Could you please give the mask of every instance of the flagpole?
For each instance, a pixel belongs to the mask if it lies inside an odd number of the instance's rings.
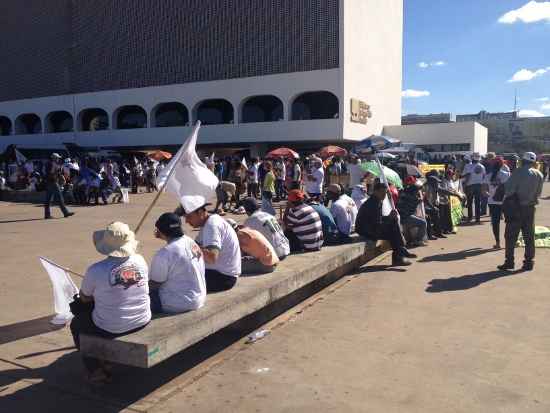
[[[44,257],[40,256],[39,258],[49,263],[50,264],[55,266],[73,275],[77,276],[81,278],[85,278],[83,277],[85,276],[72,270],[68,268],[61,266],[58,264]]]
[[[140,220],[134,231],[134,234],[137,235],[143,224],[146,219],[156,204],[159,199],[161,195],[164,191],[169,181],[173,175],[176,169],[175,165],[176,166],[180,159],[183,155],[183,151],[174,161],[174,166],[170,171],[166,179],[162,188],[158,190],[158,192]],[[197,122],[200,127],[200,121]],[[198,125],[196,124],[195,127]]]

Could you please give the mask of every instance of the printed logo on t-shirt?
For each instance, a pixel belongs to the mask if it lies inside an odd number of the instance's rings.
[[[110,278],[110,285],[114,287],[119,285],[127,289],[135,285],[139,286],[143,285],[143,276],[138,268],[132,264],[123,264],[122,266],[116,267],[111,271]]]
[[[191,252],[193,256],[194,259],[198,259],[202,256],[202,252],[200,248],[197,244],[193,244],[192,249],[191,247]]]

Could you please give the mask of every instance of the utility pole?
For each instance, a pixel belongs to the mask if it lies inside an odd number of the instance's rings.
[[[515,88],[514,106],[514,111],[516,114],[518,110],[517,101],[517,88]]]

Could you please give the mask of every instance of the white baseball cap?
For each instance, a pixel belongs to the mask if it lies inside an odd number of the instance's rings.
[[[523,160],[525,160],[531,162],[536,162],[537,157],[535,153],[531,152],[525,152],[523,156]]]

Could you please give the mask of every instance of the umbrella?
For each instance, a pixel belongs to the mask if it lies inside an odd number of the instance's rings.
[[[324,147],[320,149],[318,153],[320,157],[324,159],[328,158],[332,156],[338,156],[343,157],[347,156],[348,153],[346,149],[337,146],[331,145]]]
[[[399,140],[387,136],[379,135],[373,135],[370,137],[365,139],[358,144],[354,149],[355,152],[359,154],[369,154],[398,145],[400,142]]]
[[[299,157],[298,153],[291,149],[289,148],[283,147],[270,151],[266,156],[267,159],[280,158],[288,158],[299,159]]]
[[[172,158],[172,154],[171,153],[159,150],[155,150],[157,151],[150,152],[148,153],[148,157],[154,160],[158,161],[171,159]]]
[[[392,169],[385,166],[382,166],[384,174],[388,182],[392,184],[398,188],[398,189],[402,189],[403,187],[402,181],[398,173]],[[379,165],[376,161],[369,161],[361,163],[361,167],[365,172],[369,172],[378,177],[381,175],[381,171]]]

